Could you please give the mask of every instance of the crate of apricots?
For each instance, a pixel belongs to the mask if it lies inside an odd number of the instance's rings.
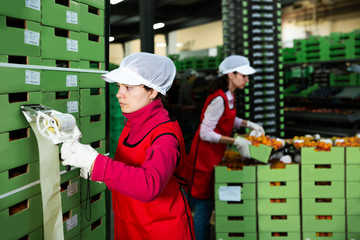
[[[267,163],[271,154],[273,150],[277,150],[283,146],[283,141],[277,138],[271,138],[270,136],[262,135],[257,137],[255,136],[247,136],[246,139],[250,141],[252,145],[249,145],[249,149],[251,158],[264,163]]]
[[[315,151],[331,151],[332,146],[333,147],[360,147],[360,137],[355,136],[353,137],[337,137],[335,136],[331,138],[323,139],[322,138],[318,139],[315,138],[311,136],[296,136],[289,142],[292,144],[297,148],[299,149],[303,147],[310,147],[315,148]]]

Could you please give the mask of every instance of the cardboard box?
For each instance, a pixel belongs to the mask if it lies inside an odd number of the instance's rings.
[[[42,89],[43,92],[67,91],[78,91],[79,89],[79,74],[76,72],[61,71],[43,70],[43,74]]]
[[[256,216],[256,200],[254,199],[244,199],[240,202],[233,202],[216,200],[215,203],[215,212],[216,216]]]
[[[60,91],[58,92],[43,92],[42,95],[42,104],[48,107],[63,113],[68,113],[72,114],[75,118],[79,118],[79,91]]]
[[[85,228],[81,231],[81,235],[82,239],[93,240],[106,239],[106,232],[107,234],[106,227],[106,216],[103,216],[92,223],[92,224]]]
[[[0,74],[4,80],[7,79],[7,81],[3,81],[2,86],[0,89],[0,94],[14,93],[19,92],[30,92],[41,91],[42,86],[42,71],[40,70],[17,68],[12,68],[0,67]]]
[[[299,165],[297,164],[286,164],[284,169],[272,169],[270,165],[258,165],[257,168],[257,178],[258,182],[280,181],[299,181]]]
[[[80,67],[81,69],[96,70],[105,70],[105,64],[104,62],[96,61],[84,60],[80,60]]]
[[[88,195],[89,194],[91,198],[92,197],[100,193],[104,192],[104,196],[105,196],[106,184],[92,181],[89,181],[90,186],[88,186],[88,180],[81,177],[80,180],[80,187],[81,191],[80,194],[82,203],[84,201],[85,201]],[[88,188],[90,191],[88,194]]]
[[[309,147],[305,147],[301,148],[301,164],[344,164],[345,159],[345,151],[344,147],[333,147],[332,146],[331,151],[315,151],[315,148]]]
[[[218,183],[234,183],[251,182],[255,182],[256,180],[256,176],[255,169],[256,171],[256,166],[244,166],[242,170],[230,170],[225,166],[215,166],[215,182]]]
[[[80,60],[79,55],[79,44],[80,36],[78,32],[60,29],[55,28],[46,26],[42,26],[41,33],[41,42],[42,46],[41,57],[47,59],[54,59],[63,60],[78,61]]]
[[[87,143],[105,139],[106,132],[105,134],[106,127],[105,124],[106,123],[105,114],[98,114],[100,115],[95,115],[83,117],[80,118],[80,130],[82,133],[82,137],[80,140],[81,143]]]
[[[300,232],[300,215],[282,215],[278,216],[274,215],[260,215],[259,217],[258,215],[259,232]]]
[[[101,0],[80,0],[79,2],[92,6],[98,8],[102,10],[105,10],[105,1]]]
[[[21,187],[39,180],[40,179],[39,170],[39,163],[40,162],[36,161],[21,166],[4,171],[0,173],[0,181],[2,184],[2,186],[0,190],[0,195],[4,194]]]
[[[39,22],[41,21],[41,5],[40,0],[36,1],[28,1],[30,2],[25,1],[25,5],[23,1],[1,1],[0,4],[0,15],[29,20]]]
[[[346,183],[346,197],[349,198],[356,198],[360,199],[360,181],[351,181]]]
[[[79,84],[80,88],[105,88],[106,84],[106,83],[101,77],[102,73],[90,73],[80,72],[79,75]]]
[[[23,186],[23,190],[15,192],[9,193],[5,196],[1,196],[3,197],[0,202],[0,211],[2,211],[8,209],[8,208],[34,196],[40,194],[41,190],[40,189],[40,181],[39,181],[27,186]]]
[[[280,232],[282,233],[274,232],[259,232],[259,239],[264,240],[300,240],[301,238],[301,233],[299,232]],[[279,235],[282,234],[284,235]]]
[[[255,232],[240,232],[236,231],[238,232],[223,232],[225,233],[220,232],[216,232],[216,240],[257,240],[257,233]]]
[[[2,121],[0,121],[0,132],[7,132],[19,129],[25,128],[29,128],[30,126],[28,122],[20,109],[21,105],[36,104],[42,104],[42,96],[41,92],[22,92],[19,93],[0,94],[0,107],[4,113],[2,117]]]
[[[360,147],[347,147],[346,150],[346,164],[360,164]]]
[[[89,60],[93,61],[104,62],[105,58],[105,44],[104,37],[98,35],[94,35],[87,33],[80,32],[79,52],[79,56],[81,60]]]
[[[75,178],[68,181],[61,181],[60,188],[61,196],[62,212],[64,213],[80,205],[80,195],[81,191],[80,177]]]
[[[302,198],[302,214],[305,215],[345,215],[345,199],[343,198],[333,198],[329,199],[330,201],[331,202],[326,202],[329,200],[323,199],[318,199],[314,197],[315,198]]]
[[[356,215],[360,216],[360,207],[359,209],[360,203],[360,199],[358,198],[347,198],[346,201],[347,205],[346,206],[347,210],[346,212],[348,216],[351,215]]]
[[[333,219],[316,219],[316,215],[303,215],[302,220],[303,231],[306,232],[345,232],[345,216],[333,215],[329,215]]]
[[[240,183],[236,186],[241,186],[241,199],[256,199],[256,187],[255,183]],[[219,200],[219,192],[220,186],[229,186],[229,184],[221,183],[215,183],[215,200]],[[234,186],[234,184],[231,184],[231,186]]]
[[[82,219],[81,225],[81,229],[84,229],[101,217],[103,217],[106,213],[106,199],[105,192],[101,192],[91,197],[90,202],[91,200],[91,205],[89,205],[89,200],[82,201],[81,204],[81,210],[82,216],[81,221]],[[91,208],[91,219],[89,219],[90,215],[90,206]]]
[[[46,1],[42,1],[42,25],[50,26],[75,31],[80,31],[80,20],[79,16],[80,10],[80,3],[70,0],[69,0],[67,5],[63,5],[60,3],[56,3],[56,0],[48,0]]]
[[[299,215],[300,213],[300,201],[297,197],[297,199],[289,198],[277,199],[273,199],[267,198],[269,199],[258,199],[258,215]]]
[[[75,70],[80,68],[80,62],[78,61],[61,60],[55,59],[43,59],[45,58],[41,59],[41,64],[42,66],[57,67],[59,68],[59,71],[63,70],[63,68],[68,68],[75,69]],[[79,74],[78,73],[77,71],[72,71],[71,72]]]
[[[80,89],[80,117],[82,117],[105,113],[105,98],[106,94],[105,92],[105,88],[90,88],[88,89]]]
[[[346,167],[346,180],[347,182],[354,181],[360,181],[360,164],[347,164]]]
[[[104,36],[104,18],[105,20],[104,14],[104,10],[102,10],[93,6],[81,3],[80,4],[80,31],[83,32],[90,33],[95,35]]]
[[[33,131],[29,128],[25,128],[17,130],[8,132],[0,133],[0,172],[20,166],[31,162],[38,161],[39,159],[37,140]],[[21,149],[21,151],[18,150]]]
[[[2,227],[2,229],[6,229],[6,231],[3,230],[1,234],[3,239],[18,239],[39,228],[42,224],[42,204],[41,195],[39,194],[20,201],[4,210],[0,211],[0,224]]]
[[[258,182],[257,187],[258,194],[257,197],[260,198],[299,198],[300,194],[300,190],[299,183],[298,181],[287,181],[285,182]]]
[[[256,216],[241,216],[235,217],[221,216],[217,216],[215,219],[215,231],[218,232],[256,232]]]
[[[0,54],[7,55],[19,55],[36,56],[40,56],[40,32],[41,30],[40,23],[27,20],[17,19],[5,16],[0,16],[0,30],[1,34],[0,43]]]
[[[303,182],[310,181],[343,181],[345,180],[344,175],[344,169],[345,165],[343,164],[303,164],[305,165],[301,165],[301,174],[302,180]]]
[[[80,205],[64,213],[63,214],[63,225],[64,239],[72,239],[81,233],[81,209]]]
[[[45,238],[43,236],[43,228],[41,227],[37,229],[36,230],[29,233],[20,238],[20,239],[35,240],[41,239]]]
[[[302,194],[302,198],[345,198],[345,188],[344,181],[331,181],[325,182],[309,181],[305,181],[307,182],[302,182],[301,187]],[[332,184],[330,185],[315,185],[318,184],[322,184],[324,183],[328,184]]]
[[[330,240],[342,240],[346,239],[346,235],[345,232],[341,233],[337,232],[328,232],[333,236],[326,236],[328,237],[321,236],[317,236],[317,232],[303,232],[303,239],[320,240],[325,240],[323,239]]]

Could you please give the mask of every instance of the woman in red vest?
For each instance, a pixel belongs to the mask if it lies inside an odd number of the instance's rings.
[[[249,146],[250,142],[243,138],[239,137],[235,138],[231,137],[232,131],[241,127],[248,127],[262,134],[265,134],[262,127],[250,121],[244,120],[236,117],[236,112],[234,98],[234,93],[235,89],[243,89],[249,80],[248,75],[255,73],[255,70],[251,67],[247,58],[237,55],[233,55],[224,59],[219,66],[219,71],[222,75],[209,84],[209,89],[210,95],[206,98],[201,115],[201,122],[199,128],[195,134],[188,156],[187,178],[191,179],[190,190],[184,189],[187,193],[190,205],[194,212],[194,223],[196,240],[209,239],[210,220],[213,209],[214,187],[214,166],[220,164],[224,154],[227,144],[234,144],[243,157],[249,157]]]
[[[64,165],[70,165],[81,168],[81,173],[83,177],[91,176],[91,180],[104,182],[112,192],[113,203],[115,239],[147,239],[182,240],[195,239],[191,212],[181,187],[186,156],[184,142],[181,130],[177,122],[169,116],[163,105],[162,100],[171,86],[176,73],[175,65],[169,58],[148,53],[136,53],[125,57],[118,68],[102,76],[106,82],[116,82],[119,88],[116,96],[126,119],[125,126],[119,139],[114,159],[97,153],[91,146],[72,142],[64,142],[61,152]]]

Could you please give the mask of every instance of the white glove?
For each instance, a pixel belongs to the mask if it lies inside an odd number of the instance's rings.
[[[236,138],[233,145],[235,146],[241,155],[243,157],[250,158],[250,156],[249,145],[252,143],[244,138],[240,137],[236,137]]]
[[[86,145],[82,144],[77,141],[65,141],[62,146],[61,149],[61,157],[64,161],[61,163],[64,165],[69,165],[80,168],[82,169],[81,174],[82,177],[87,178],[87,174],[90,170],[90,169],[98,154],[99,153],[90,146],[91,145]]]
[[[247,123],[247,127],[255,131],[256,132],[252,135],[254,135],[258,137],[262,135],[265,135],[265,132],[262,126],[259,125],[248,120]]]

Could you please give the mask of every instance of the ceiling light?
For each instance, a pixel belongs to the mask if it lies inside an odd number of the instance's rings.
[[[119,3],[125,0],[110,0],[110,2],[113,6],[114,5]]]
[[[167,46],[166,43],[156,43],[155,46],[158,47],[166,47]]]
[[[176,47],[183,47],[183,43],[176,43]]]
[[[109,42],[112,42],[116,39],[112,36],[109,37]]]
[[[154,30],[162,28],[166,25],[165,24],[161,22],[154,24],[153,27]]]

